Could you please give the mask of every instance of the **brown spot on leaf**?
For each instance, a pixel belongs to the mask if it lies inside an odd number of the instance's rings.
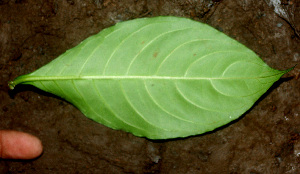
[[[158,52],[155,52],[153,55],[154,59],[155,58],[158,56]]]

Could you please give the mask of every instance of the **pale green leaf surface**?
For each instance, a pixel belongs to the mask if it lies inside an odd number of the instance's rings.
[[[266,65],[256,54],[241,44],[209,26],[205,24],[188,19],[175,17],[157,17],[138,19],[119,23],[85,40],[74,48],[70,49],[53,61],[32,73],[18,77],[10,84],[11,88],[20,83],[33,85],[41,89],[59,96],[72,103],[82,111],[87,117],[114,129],[121,129],[132,133],[137,136],[147,137],[153,139],[163,139],[190,136],[210,131],[227,123],[237,118],[250,108],[261,95],[288,70],[284,71],[275,70]]]

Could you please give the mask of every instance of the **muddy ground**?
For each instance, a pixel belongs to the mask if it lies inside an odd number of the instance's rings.
[[[44,152],[39,158],[30,161],[0,160],[0,173],[250,173],[254,174],[263,173],[282,173],[293,174],[300,173],[300,80],[298,79],[300,70],[300,5],[298,0],[184,0],[53,0],[46,1],[37,0],[0,0],[0,125],[0,129],[12,129],[28,132],[40,138],[43,142]],[[169,15],[185,17],[204,22],[234,38],[256,52],[271,67],[282,70],[286,69],[298,64],[293,71],[286,75],[277,83],[256,103],[252,109],[236,121],[217,130],[206,134],[182,139],[159,141],[154,141],[143,138],[136,137],[129,133],[113,130],[90,120],[72,105],[56,97],[29,86],[21,86],[10,92],[7,82],[20,75],[31,72],[44,65],[88,37],[118,22],[143,17],[152,17],[161,15]]]

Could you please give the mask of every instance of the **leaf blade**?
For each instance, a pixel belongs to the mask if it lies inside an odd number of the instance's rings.
[[[281,71],[275,70],[267,66],[255,53],[236,41],[228,37],[222,33],[204,24],[184,18],[170,17],[157,17],[140,19],[120,23],[101,32],[87,39],[73,49],[69,50],[50,63],[30,74],[18,77],[10,84],[11,88],[20,83],[33,85],[48,92],[53,93],[71,102],[83,112],[87,117],[114,129],[121,129],[132,133],[137,136],[143,136],[153,139],[163,139],[189,136],[210,131],[237,118],[251,107],[258,98],[276,81],[285,73],[292,69]]]

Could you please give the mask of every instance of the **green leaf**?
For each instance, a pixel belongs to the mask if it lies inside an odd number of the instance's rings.
[[[119,23],[85,40],[77,46],[67,51],[56,59],[32,73],[18,77],[8,85],[13,89],[16,84],[29,84],[62,97],[76,106],[89,118],[114,129],[120,129],[132,133],[137,136],[146,137],[152,139],[163,139],[189,136],[203,133],[214,129],[236,119],[249,109],[262,94],[266,92],[268,88],[284,74],[290,70],[281,71],[270,68],[253,52],[241,44],[218,31],[205,24],[184,18],[172,17],[157,17],[138,19]]]

